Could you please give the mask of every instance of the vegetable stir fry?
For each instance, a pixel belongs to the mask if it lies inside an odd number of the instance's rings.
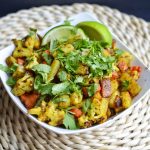
[[[6,59],[7,67],[0,65],[0,69],[8,73],[9,77],[7,81],[7,84],[12,87],[12,93],[20,98],[22,102],[28,110],[29,114],[34,115],[39,120],[53,126],[57,126],[69,129],[87,128],[94,125],[103,123],[108,119],[118,113],[130,107],[133,98],[140,92],[141,88],[137,81],[139,79],[141,70],[140,66],[131,66],[132,56],[129,52],[122,50],[116,47],[116,43],[113,39],[112,46],[107,47],[107,43],[99,41],[81,37],[75,33],[67,39],[63,40],[53,40],[53,42],[42,45],[42,38],[37,33],[35,29],[30,29],[30,32],[28,36],[21,40],[14,39],[13,41],[16,46],[11,56]]]

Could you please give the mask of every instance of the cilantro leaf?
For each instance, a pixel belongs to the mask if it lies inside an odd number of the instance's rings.
[[[37,101],[35,106],[40,106],[41,102],[46,98],[46,95],[40,95],[39,99]]]
[[[35,77],[34,85],[34,89],[38,91],[41,95],[47,95],[45,94],[51,95],[52,91],[52,86],[53,88],[54,83],[43,84],[43,79],[41,75],[39,75]]]
[[[67,102],[68,100],[68,98],[62,97],[56,97],[58,98],[54,98],[52,101],[55,103],[63,102]]]
[[[72,51],[74,52],[70,52],[67,56],[64,57],[62,53],[59,53],[58,58],[61,62],[65,68],[67,72],[72,73],[72,74],[75,73],[75,72],[77,69],[79,65],[80,61],[80,55],[78,53],[80,52],[76,51]]]
[[[50,66],[45,64],[37,64],[39,65],[34,65],[32,68],[32,70],[38,73],[39,72],[49,73],[50,71]]]
[[[82,109],[85,114],[90,107],[91,105],[91,99],[86,99],[83,104],[83,105]]]
[[[118,57],[122,55],[124,52],[125,51],[119,49],[115,51],[115,55]]]
[[[80,92],[80,86],[73,82],[70,82],[69,89],[70,92]]]
[[[18,66],[18,64],[13,64],[11,67],[5,66],[1,64],[0,65],[0,70],[1,70],[7,73],[11,73],[11,74],[15,72]]]
[[[42,45],[41,48],[42,51],[49,50],[49,43],[45,44],[47,45]],[[37,49],[36,52],[38,51]]]
[[[32,36],[36,34],[37,30],[38,29],[30,28],[29,32],[29,36]]]
[[[66,128],[66,129],[70,129],[73,130],[77,129],[77,127],[74,116],[73,115],[68,113],[69,112],[66,112],[63,122],[63,123]]]
[[[52,93],[53,95],[57,95],[67,91],[70,89],[68,88],[70,83],[68,82],[61,82],[63,83],[55,84],[54,85],[52,88]]]
[[[60,71],[58,74],[58,79],[59,77],[60,81],[66,81],[67,79],[67,73],[64,71]]]
[[[64,20],[64,23],[62,24],[67,25],[71,25],[71,24],[70,20]]]
[[[74,83],[83,83],[84,78],[81,76],[80,76],[76,77],[76,79],[74,81]]]
[[[97,90],[99,86],[99,84],[95,83],[93,84],[87,88],[88,94],[89,96],[93,96]]]
[[[54,83],[50,83],[46,84],[43,84],[39,85],[38,90],[40,94],[41,92],[41,95],[47,95],[45,94],[51,95],[52,91],[52,86],[53,88]]]
[[[129,86],[129,81],[127,80],[123,81],[121,84],[122,90],[127,90]]]
[[[32,67],[32,69],[33,71],[42,76],[44,82],[47,82],[47,78],[48,74],[50,71],[50,66],[45,64],[39,64]]]
[[[9,77],[6,82],[8,84],[6,85],[13,86],[16,84],[16,80],[12,77]]]
[[[59,41],[57,40],[51,40],[50,47],[50,51],[53,52],[54,52],[57,47],[58,47],[59,43]]]
[[[89,41],[88,40],[80,39],[76,41],[73,43],[74,48],[78,50],[84,48],[88,48],[89,44]]]
[[[48,54],[44,52],[42,55],[42,56],[48,65],[50,65],[52,61],[52,59]]]
[[[42,84],[43,80],[42,76],[38,75],[35,77],[34,84],[34,89],[37,90],[38,90],[39,86]]]
[[[0,70],[6,72],[7,73],[11,73],[11,72],[10,68],[1,64],[0,65]]]

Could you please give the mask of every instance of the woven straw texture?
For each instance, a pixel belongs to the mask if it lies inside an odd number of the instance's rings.
[[[30,120],[24,115],[20,111],[17,107],[11,100],[5,91],[2,85],[0,83],[0,150],[6,149],[17,150],[29,150],[27,149],[36,150],[36,149],[43,150],[53,150],[51,149],[60,150],[81,149],[88,150],[96,149],[103,150],[150,150],[150,93],[130,111],[129,111],[127,115],[119,119],[110,125],[87,133],[78,134],[74,135],[59,135],[49,131],[39,126]],[[1,49],[10,44],[12,38],[21,37],[27,34],[28,27],[34,27],[41,30],[59,21],[79,12],[88,11],[93,13],[101,20],[107,25],[109,25],[112,31],[126,44],[140,57],[147,66],[149,66],[150,56],[150,42],[147,40],[150,39],[150,24],[141,19],[121,13],[115,9],[111,9],[107,7],[97,5],[83,4],[75,4],[71,6],[45,6],[37,8],[33,8],[28,10],[23,10],[0,19],[0,49]]]

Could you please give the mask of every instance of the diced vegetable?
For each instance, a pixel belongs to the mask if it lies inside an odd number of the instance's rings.
[[[122,105],[124,109],[126,109],[131,106],[132,100],[130,95],[129,92],[121,92]]]
[[[115,104],[116,96],[117,98],[120,94],[120,92],[119,91],[115,91],[111,96],[109,99],[109,107],[111,108],[115,108],[116,107]]]
[[[119,78],[119,76],[118,72],[114,71],[113,73],[112,71],[112,77],[110,77],[114,80]]]
[[[52,81],[57,73],[60,67],[60,61],[55,59],[52,63],[51,65],[51,69],[48,75],[48,81]]]
[[[17,62],[19,65],[23,65],[25,62],[26,61],[22,58],[17,58]]]
[[[73,114],[74,116],[78,118],[82,115],[82,111],[81,110],[77,108],[74,108],[70,110]]]
[[[41,113],[41,107],[37,107],[33,108],[28,111],[30,113],[28,114],[35,115],[39,116]]]
[[[15,85],[12,90],[12,93],[17,96],[20,96],[27,92],[31,92],[33,89],[34,79],[31,75],[27,74],[25,74],[22,78],[18,79]]]
[[[13,74],[12,77],[14,77],[16,79],[22,78],[24,76],[25,72],[25,70],[23,66],[18,66],[16,70]]]
[[[25,105],[27,108],[28,109],[30,109],[34,107],[39,96],[39,94],[33,93],[29,94],[31,93],[27,94],[29,93],[26,93],[20,96],[20,97],[22,101]]]
[[[135,96],[141,91],[141,87],[140,86],[135,80],[131,80],[130,84],[129,85],[128,89],[132,97],[133,96],[134,97]]]
[[[20,40],[14,40],[14,43],[16,47],[14,51],[13,52],[13,57],[17,58],[26,57],[30,57],[32,54],[33,50],[31,49],[30,49],[23,47],[23,42]]]
[[[69,53],[74,50],[74,48],[72,44],[67,44],[62,47],[61,46],[61,50],[66,54]]]
[[[6,62],[8,66],[10,66],[17,62],[15,58],[13,56],[9,56],[8,58],[7,56]]]
[[[118,81],[116,80],[112,80],[111,83],[111,93],[113,93],[118,89],[119,85]]]
[[[74,92],[70,95],[71,105],[76,105],[81,103],[82,101],[82,97],[81,93],[78,93]]]
[[[111,94],[111,83],[110,79],[104,79],[101,81],[101,85],[102,91],[101,89],[102,93],[102,96],[105,97],[105,98],[110,96]]]
[[[30,70],[35,66],[39,64],[37,58],[35,54],[34,53],[31,57],[30,55],[30,59],[29,59],[27,64],[25,68],[28,70]]]
[[[88,67],[83,65],[79,65],[79,66],[76,71],[76,74],[83,75],[87,75],[89,71],[88,72]]]
[[[60,101],[58,105],[60,108],[66,108],[70,106],[70,97],[67,95],[63,95],[59,97],[59,101]]]
[[[122,61],[118,62],[118,68],[121,70],[119,71],[125,72],[128,68],[128,66],[126,62],[125,61]]]

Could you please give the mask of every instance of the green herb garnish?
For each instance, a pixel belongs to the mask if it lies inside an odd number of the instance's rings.
[[[60,93],[67,92],[68,91],[69,83],[70,82],[61,82],[63,83],[55,84],[54,85],[52,88],[52,94],[55,95],[62,94]]]
[[[77,127],[74,116],[68,112],[66,112],[63,122],[63,123],[67,130],[68,129],[74,130],[78,128]]]
[[[82,109],[85,114],[91,106],[91,99],[86,99],[83,104],[83,105]]]
[[[6,85],[13,86],[16,84],[16,79],[12,78],[14,77],[9,77],[6,82],[8,84]]]
[[[127,80],[124,81],[123,80],[121,84],[122,90],[127,90],[129,86],[129,83],[131,83]]]
[[[58,79],[59,77],[60,81],[66,81],[67,79],[67,73],[64,71],[60,71],[58,74]]]
[[[44,52],[42,55],[42,56],[48,65],[50,65],[52,61],[52,59],[48,54]]]
[[[90,97],[94,95],[97,90],[99,86],[99,84],[95,83],[93,84],[87,88],[88,92],[88,94]]]

